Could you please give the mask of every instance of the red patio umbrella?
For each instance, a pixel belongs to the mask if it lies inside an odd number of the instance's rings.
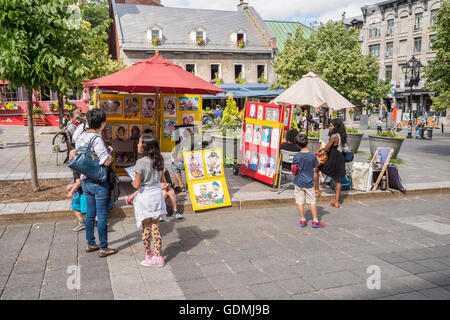
[[[155,54],[153,57],[135,64],[129,67],[107,76],[87,81],[83,86],[89,88],[96,88],[120,91],[131,93],[157,93],[180,94],[217,94],[225,91],[210,83],[200,78]]]

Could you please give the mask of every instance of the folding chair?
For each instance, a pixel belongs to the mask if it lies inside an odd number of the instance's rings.
[[[371,164],[375,164],[378,154],[382,155],[381,156],[382,169],[374,169],[373,172],[379,172],[379,173],[378,177],[371,190],[373,191],[377,190],[378,186],[381,181],[382,177],[386,174],[387,184],[388,187],[389,185],[389,176],[386,170],[394,151],[394,149],[393,148],[385,147],[378,147],[372,159]]]
[[[284,169],[282,165],[283,163],[292,164],[294,156],[297,152],[292,152],[284,150],[280,150],[281,154],[281,160],[279,166],[280,166],[279,173],[280,173],[278,187],[278,194],[287,189],[287,187],[294,183],[290,182],[283,184],[284,188],[280,191],[282,183],[281,184],[283,175],[292,175],[293,177],[291,170],[285,169]]]

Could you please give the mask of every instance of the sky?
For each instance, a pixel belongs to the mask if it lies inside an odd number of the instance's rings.
[[[317,21],[326,23],[329,20],[340,20],[343,12],[346,11],[346,18],[361,15],[361,7],[383,1],[381,0],[287,0],[277,0],[273,1],[267,0],[245,0],[249,5],[255,8],[258,13],[266,20],[298,21],[308,26],[313,21]],[[235,10],[240,0],[162,0],[162,5],[170,7],[177,7],[228,10]]]

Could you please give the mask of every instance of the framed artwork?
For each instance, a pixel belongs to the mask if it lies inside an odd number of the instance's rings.
[[[257,171],[258,167],[259,154],[256,152],[254,152],[253,151],[251,160],[250,165],[250,170],[255,171]]]
[[[142,119],[155,119],[156,115],[156,105],[155,98],[153,97],[142,97],[141,103],[142,107]]]
[[[263,134],[261,142],[261,146],[265,147],[269,147],[270,143],[271,136],[271,132],[272,128],[270,127],[264,126],[263,129]]]
[[[266,120],[268,121],[279,122],[279,109],[273,108],[266,108]]]
[[[194,126],[192,125],[188,125],[190,126],[177,126],[176,131],[176,140],[182,142],[185,138],[185,134],[187,137],[187,133],[184,132],[188,131],[190,137],[193,133],[194,135]]]
[[[207,170],[207,174],[212,177],[214,177],[222,175],[222,166],[223,166],[221,157],[217,151],[214,150],[205,152],[205,161]]]
[[[198,111],[199,102],[199,98],[197,97],[180,97],[179,100],[179,110],[184,111],[186,110],[191,111]]]
[[[276,164],[277,162],[275,157],[269,157],[269,162],[267,166],[266,175],[267,177],[272,178],[273,178],[275,173],[276,173]]]
[[[129,97],[125,96],[124,99],[124,118],[129,119],[138,119],[139,117],[139,98],[137,97]]]
[[[252,143],[253,133],[253,125],[251,124],[246,124],[245,137],[245,142]]]
[[[257,114],[257,119],[260,120],[264,120],[264,106],[262,105],[258,105]]]
[[[194,125],[194,123],[195,115],[192,113],[188,113],[190,114],[182,114],[182,125]]]
[[[176,97],[174,96],[164,96],[164,103],[163,107],[164,111],[164,117],[176,117]]]
[[[116,152],[115,155],[116,158],[114,163],[116,167],[126,167],[134,165],[136,161],[134,152]]]
[[[114,139],[116,140],[123,141],[128,140],[128,125],[124,124],[113,125],[114,133]]]
[[[105,143],[110,143],[112,140],[113,134],[113,130],[112,125],[107,124],[104,128],[101,133],[102,139],[103,139]]]
[[[251,104],[250,105],[249,118],[256,119],[256,104],[253,103]]]
[[[217,204],[225,204],[224,192],[221,179],[216,181],[199,183],[193,185],[193,188],[197,206],[201,207],[208,206],[213,206]]]
[[[273,149],[278,149],[279,147],[280,133],[280,129],[278,128],[272,128],[272,134],[270,147]]]
[[[187,169],[188,176],[190,180],[195,179],[200,179],[205,178],[205,173],[203,164],[203,160],[202,151],[196,151],[198,152],[186,153],[184,155],[184,160],[188,170]]]
[[[133,140],[138,141],[142,134],[143,133],[142,126],[141,124],[130,124],[130,139]]]
[[[251,158],[251,152],[250,150],[246,150],[245,154],[244,163],[245,168],[250,168]]]
[[[268,162],[268,156],[266,154],[262,154],[262,152],[259,157],[258,173],[261,175],[266,175],[266,171]]]
[[[118,99],[105,99],[107,100],[100,99],[99,102],[100,109],[104,111],[107,116],[121,116],[123,115],[122,104],[122,100]]]
[[[175,126],[176,128],[177,123],[176,119],[167,119],[169,120],[164,120],[164,138],[169,139],[172,137],[175,131]]]
[[[262,134],[262,126],[260,125],[255,125],[254,127],[253,140],[253,144],[255,145],[259,145],[261,144]]]

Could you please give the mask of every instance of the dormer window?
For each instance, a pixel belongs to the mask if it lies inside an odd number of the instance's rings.
[[[247,42],[245,29],[244,30],[240,28],[232,32],[231,33],[230,35],[231,39],[235,44],[237,46],[240,48],[244,48],[245,47]]]
[[[205,45],[205,32],[201,30],[197,30],[196,33],[196,44],[199,45]]]
[[[237,41],[241,40],[245,41],[244,37],[244,33],[237,33]]]
[[[146,33],[147,39],[153,43],[153,45],[157,46],[161,44],[162,40],[162,31],[160,27],[155,25],[147,29]]]

